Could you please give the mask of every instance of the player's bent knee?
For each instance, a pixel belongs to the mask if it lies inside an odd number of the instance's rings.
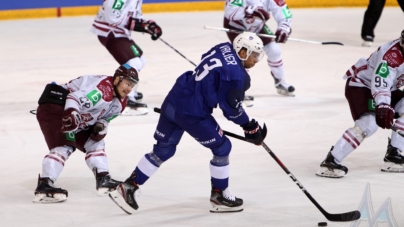
[[[73,148],[69,146],[59,146],[61,147],[56,147],[50,150],[50,155],[55,155],[59,157],[63,157],[66,161],[69,157],[73,152]]]
[[[212,160],[210,161],[212,165],[217,166],[225,166],[229,164],[229,156],[226,156],[222,157],[216,156],[214,155]]]
[[[273,42],[271,42],[266,45],[265,45],[263,49],[267,56],[269,60],[274,61],[278,61],[282,59],[281,55],[281,51],[280,47],[277,43]]]
[[[162,142],[158,141],[157,144],[154,145],[153,152],[152,151],[149,155],[149,159],[150,158],[158,164],[160,165],[167,160],[172,157],[175,153],[176,149],[176,145],[169,143]]]
[[[230,140],[226,137],[225,136],[223,143],[218,146],[214,148],[211,148],[213,155],[219,157],[224,157],[229,156],[232,146]]]
[[[362,116],[357,120],[355,122],[355,127],[356,133],[361,134],[363,137],[364,138],[370,137],[371,136],[377,131],[378,127],[376,123],[374,114],[367,114]]]
[[[140,70],[144,67],[145,63],[146,62],[144,57],[142,56],[134,58],[133,58],[127,61],[126,64],[127,64],[134,68],[140,72]]]

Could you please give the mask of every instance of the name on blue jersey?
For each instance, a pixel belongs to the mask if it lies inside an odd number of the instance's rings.
[[[227,63],[227,65],[237,65],[237,62],[235,56],[231,53],[232,51],[230,47],[228,46],[221,46],[220,48],[223,56]]]

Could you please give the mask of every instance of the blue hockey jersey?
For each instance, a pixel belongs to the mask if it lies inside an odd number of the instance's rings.
[[[187,117],[204,118],[212,114],[214,108],[219,105],[225,117],[237,124],[242,125],[248,123],[249,119],[242,106],[242,102],[244,99],[245,92],[250,86],[250,77],[230,43],[226,42],[215,46],[206,53],[202,55],[201,61],[194,71],[187,71],[179,77],[167,96],[163,104],[164,109],[169,103],[177,115]]]

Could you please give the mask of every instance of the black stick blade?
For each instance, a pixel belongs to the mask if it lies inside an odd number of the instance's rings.
[[[159,113],[161,113],[161,109],[156,107],[154,108],[154,112]]]
[[[320,44],[325,45],[340,45],[344,46],[344,44],[340,42],[323,42]]]
[[[330,221],[343,222],[348,221],[352,221],[357,220],[361,217],[361,213],[358,211],[353,211],[349,212],[340,214],[325,214],[325,217]]]

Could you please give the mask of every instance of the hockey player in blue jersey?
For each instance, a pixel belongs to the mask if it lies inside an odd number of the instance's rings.
[[[210,163],[211,182],[212,186],[210,201],[212,205],[211,212],[233,212],[242,211],[243,200],[230,194],[228,187],[229,175],[229,156],[231,149],[231,142],[223,133],[221,128],[212,115],[213,109],[219,105],[225,117],[243,128],[247,140],[257,145],[261,144],[266,135],[256,120],[249,118],[242,106],[245,91],[250,87],[250,77],[246,69],[253,67],[263,56],[263,44],[260,38],[254,33],[242,33],[235,38],[233,46],[229,43],[222,43],[213,47],[206,53],[202,55],[201,61],[194,71],[187,71],[179,77],[162,104],[161,113],[154,136],[157,142],[153,147],[153,151],[144,155],[131,175],[126,181],[118,186],[116,192],[108,194],[112,200],[126,212],[130,214],[138,208],[136,197],[140,185],[144,184],[157,170],[161,165],[175,154],[176,148],[184,132],[188,133],[202,145],[212,151],[213,157]]]

